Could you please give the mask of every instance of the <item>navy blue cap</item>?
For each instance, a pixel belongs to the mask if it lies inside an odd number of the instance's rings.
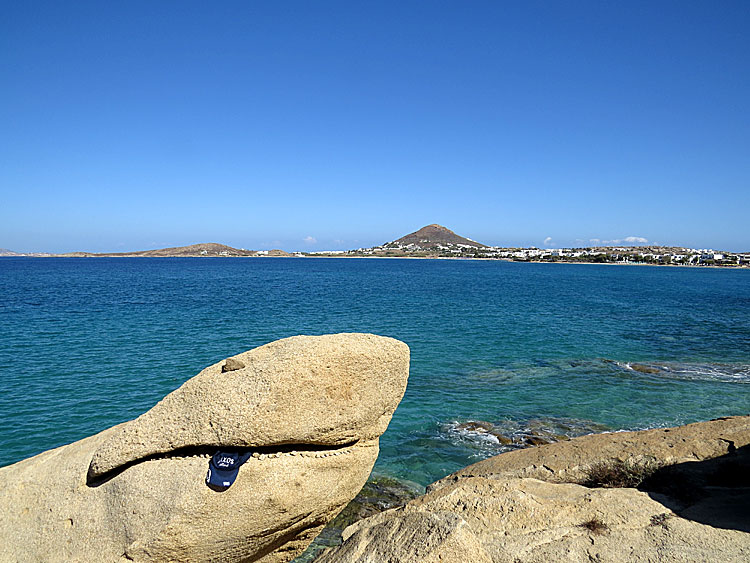
[[[238,474],[240,466],[251,456],[250,452],[241,453],[234,451],[218,451],[209,462],[209,468],[206,477],[206,484],[215,489],[224,490],[230,487],[234,482]]]

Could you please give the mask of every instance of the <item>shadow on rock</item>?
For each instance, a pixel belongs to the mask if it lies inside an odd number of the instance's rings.
[[[728,454],[708,460],[680,463],[659,468],[640,484],[638,488],[683,518],[718,528],[750,532],[750,445],[736,449],[731,443]]]

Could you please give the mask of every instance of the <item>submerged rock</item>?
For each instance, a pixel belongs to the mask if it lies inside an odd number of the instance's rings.
[[[530,435],[525,438],[523,444],[527,446],[538,446],[548,444],[553,442],[539,436]]]
[[[635,364],[628,364],[629,368],[635,371],[646,374],[658,374],[662,372],[662,370],[656,367],[651,366],[647,365],[634,363]]]
[[[343,532],[344,544],[324,554],[320,562],[374,563],[383,561],[443,563],[468,561],[490,563],[569,561],[656,561],[673,562],[696,561],[750,561],[750,430],[750,417],[735,417],[668,429],[591,435],[529,449],[516,450],[479,462],[431,485],[427,494],[408,503],[405,507],[387,511],[353,524]],[[589,488],[579,484],[593,464],[646,459],[658,461],[658,466],[638,488]]]
[[[474,420],[454,424],[449,428],[449,432],[470,438],[475,437],[485,439],[490,438],[505,449],[513,449],[537,446],[570,439],[572,437],[607,431],[610,427],[590,421],[562,418],[547,417],[521,421],[507,420],[494,424],[488,421]]]
[[[378,442],[404,392],[408,375],[409,351],[406,345],[393,339],[364,334],[343,334],[314,337],[294,337],[274,342],[206,368],[138,418],[85,439],[0,469],[0,561],[249,561],[280,562],[292,560],[362,488],[378,455]],[[219,493],[204,483],[209,456],[219,449],[253,451],[231,487]],[[227,364],[237,369],[222,370]]]
[[[475,432],[482,433],[487,433],[491,432],[494,428],[494,424],[484,421],[472,421],[474,420],[458,424],[455,428],[459,431]]]

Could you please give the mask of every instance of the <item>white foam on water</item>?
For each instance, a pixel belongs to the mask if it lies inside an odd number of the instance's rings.
[[[501,444],[497,436],[482,428],[472,429],[460,427],[466,422],[452,421],[441,426],[439,433],[439,437],[450,442],[455,445],[476,451],[471,457],[487,457],[515,448]]]
[[[703,364],[681,363],[666,363],[616,362],[619,367],[643,376],[658,377],[691,381],[714,381],[746,384],[750,383],[750,365],[742,364]],[[632,366],[641,366],[658,371],[652,373],[646,373]]]
[[[710,380],[717,380],[726,382],[745,383],[750,383],[750,366],[746,365],[699,364],[695,365],[686,364],[674,366],[669,372],[671,376],[687,379]]]

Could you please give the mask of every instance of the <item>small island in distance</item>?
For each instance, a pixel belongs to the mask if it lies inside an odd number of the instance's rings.
[[[651,246],[603,246],[549,249],[490,246],[459,235],[447,228],[437,224],[431,224],[393,241],[377,246],[352,250],[301,252],[290,253],[280,249],[266,250],[254,250],[240,249],[217,243],[201,243],[187,246],[117,253],[74,252],[61,254],[41,253],[19,253],[0,248],[0,256],[65,257],[365,257],[494,259],[521,262],[601,263],[707,266],[750,267],[750,251],[741,253],[679,247]]]
[[[253,250],[239,249],[219,243],[199,243],[193,245],[150,250],[111,253],[73,252],[60,254],[44,253],[19,253],[5,249],[0,249],[0,256],[60,257],[185,257],[256,257],[260,256],[287,257],[294,255],[279,249],[267,250]]]

